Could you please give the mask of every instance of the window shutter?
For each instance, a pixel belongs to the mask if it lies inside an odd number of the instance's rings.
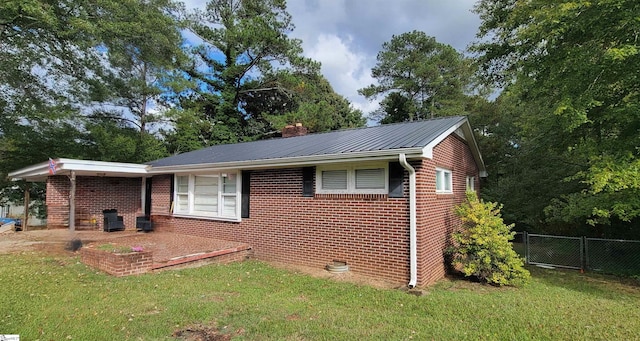
[[[250,218],[250,177],[251,173],[248,171],[242,171],[242,175],[241,184],[242,188],[241,207],[241,218]]]
[[[388,197],[393,198],[400,198],[404,197],[404,169],[399,162],[389,162],[389,192]]]
[[[304,167],[303,170],[303,197],[312,197],[314,196],[313,189],[315,173],[315,167]]]
[[[170,184],[170,205],[169,209],[170,213],[173,213],[173,209],[175,190],[175,174],[173,174],[171,175]]]

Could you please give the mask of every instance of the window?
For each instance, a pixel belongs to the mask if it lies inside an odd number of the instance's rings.
[[[236,190],[237,186],[236,175],[234,174],[229,174],[222,177],[222,199],[223,205],[221,215],[227,217],[233,217],[237,216],[236,209],[238,205],[237,200],[237,195]]]
[[[436,193],[453,193],[452,186],[452,171],[440,168],[436,168]]]
[[[364,164],[360,165],[345,165],[318,167],[316,174],[317,183],[318,185],[316,191],[321,194],[342,193],[383,194],[387,194],[388,190],[388,166],[385,164]]]
[[[213,213],[218,211],[218,176],[194,176],[193,203],[193,207],[192,212],[197,215],[212,215]]]
[[[189,208],[188,207],[189,178],[188,176],[177,176],[176,179],[176,187],[175,185],[176,190],[175,207],[174,211],[181,213],[187,213]]]
[[[219,174],[185,175],[176,176],[176,184],[174,213],[176,214],[197,216],[202,217],[219,217],[237,219],[239,218],[239,199],[238,188],[240,187],[238,183],[239,178],[236,173],[221,173]]]
[[[347,170],[326,170],[322,172],[322,190],[348,190],[348,175]]]
[[[466,179],[466,190],[469,191],[475,191],[475,177],[473,176],[467,176]]]
[[[356,189],[384,189],[386,184],[385,169],[383,168],[376,168],[372,169],[356,169],[355,172]]]

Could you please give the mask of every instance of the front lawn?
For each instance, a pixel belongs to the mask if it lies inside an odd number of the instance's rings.
[[[174,340],[173,333],[190,329],[202,329],[218,335],[217,339],[276,340],[354,340],[369,339],[392,340],[559,340],[627,340],[637,338],[640,330],[640,288],[634,283],[600,275],[567,271],[532,268],[532,283],[524,288],[499,288],[461,281],[444,281],[425,290],[425,296],[415,296],[399,290],[380,289],[313,277],[279,269],[255,261],[117,278],[106,275],[84,265],[76,258],[30,253],[0,256],[0,334],[20,334],[22,340]]]

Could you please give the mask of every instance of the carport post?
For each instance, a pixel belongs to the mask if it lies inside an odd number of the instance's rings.
[[[75,206],[76,178],[76,174],[74,170],[71,170],[70,181],[70,186],[69,209],[69,228],[71,232],[75,232]]]
[[[27,231],[28,223],[29,212],[30,194],[30,186],[29,182],[25,182],[24,197],[24,210],[22,222],[22,229],[23,231]]]

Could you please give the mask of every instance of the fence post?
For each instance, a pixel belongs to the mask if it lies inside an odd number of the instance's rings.
[[[529,246],[528,233],[525,231],[523,231],[523,241],[525,249],[525,264],[529,264]]]
[[[583,236],[581,240],[584,246],[585,247],[581,248],[581,253],[584,252],[584,258],[582,258],[582,253],[581,255],[581,259],[583,259],[582,266],[581,264],[582,269],[580,270],[584,271],[588,270],[589,264],[589,256],[587,238],[586,236]]]

